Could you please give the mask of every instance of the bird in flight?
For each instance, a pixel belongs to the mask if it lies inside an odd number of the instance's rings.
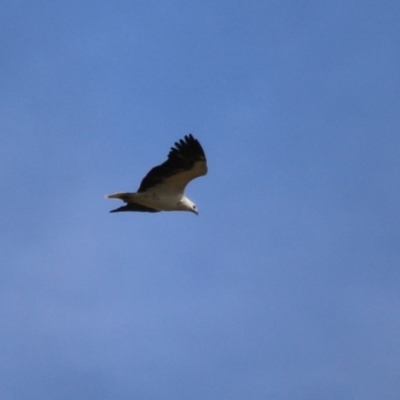
[[[175,143],[175,147],[172,147],[165,162],[151,169],[143,179],[137,192],[133,193],[127,192],[122,192],[109,195],[106,198],[115,199],[120,199],[127,204],[109,212],[135,211],[144,212],[175,211],[189,211],[198,215],[198,210],[195,204],[188,198],[184,194],[185,188],[189,182],[196,178],[207,174],[207,165],[204,151],[199,141],[190,134]]]

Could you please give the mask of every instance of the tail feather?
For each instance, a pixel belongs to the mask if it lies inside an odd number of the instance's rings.
[[[127,193],[120,192],[112,194],[106,196],[106,198],[113,199],[119,199],[124,201],[127,202],[131,200],[135,197],[135,193]]]
[[[110,211],[111,213],[118,212],[131,211],[146,212],[150,212],[152,213],[161,211],[156,209],[139,204],[134,201],[138,198],[136,193],[114,193],[116,194],[111,194],[106,196],[106,198],[115,199],[119,199],[123,201],[128,204],[123,206],[116,209]]]

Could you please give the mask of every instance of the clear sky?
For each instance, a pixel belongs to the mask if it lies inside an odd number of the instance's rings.
[[[287,400],[396,400],[400,399],[400,1],[238,1],[28,1],[1,1],[0,6],[0,170],[1,198],[0,225],[0,398],[6,400]],[[107,193],[136,190],[148,169],[164,161],[172,144],[190,131],[200,140],[208,157],[209,175],[190,183],[186,194],[196,203],[201,213],[108,213],[123,203],[103,198]]]

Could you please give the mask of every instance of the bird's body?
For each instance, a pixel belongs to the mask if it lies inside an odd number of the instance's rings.
[[[197,206],[190,200],[186,197],[184,193],[186,185],[192,180],[207,173],[207,167],[205,154],[199,142],[191,134],[178,141],[168,154],[168,158],[164,163],[153,168],[149,172],[143,179],[137,192],[133,193],[127,192],[108,195],[107,197],[113,199],[121,199],[127,204],[110,212],[133,211],[149,212],[170,211],[190,211],[198,214]]]

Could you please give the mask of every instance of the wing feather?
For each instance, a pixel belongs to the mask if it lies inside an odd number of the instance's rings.
[[[131,211],[146,212],[155,213],[160,211],[161,210],[157,210],[150,207],[145,206],[135,203],[129,203],[125,205],[116,209],[111,210],[110,213],[119,212]]]
[[[183,192],[187,184],[192,180],[200,176],[206,175],[207,171],[207,164],[204,151],[198,140],[190,134],[175,143],[175,147],[172,147],[168,155],[168,159],[162,164],[151,169],[141,182],[138,192],[151,191]]]

